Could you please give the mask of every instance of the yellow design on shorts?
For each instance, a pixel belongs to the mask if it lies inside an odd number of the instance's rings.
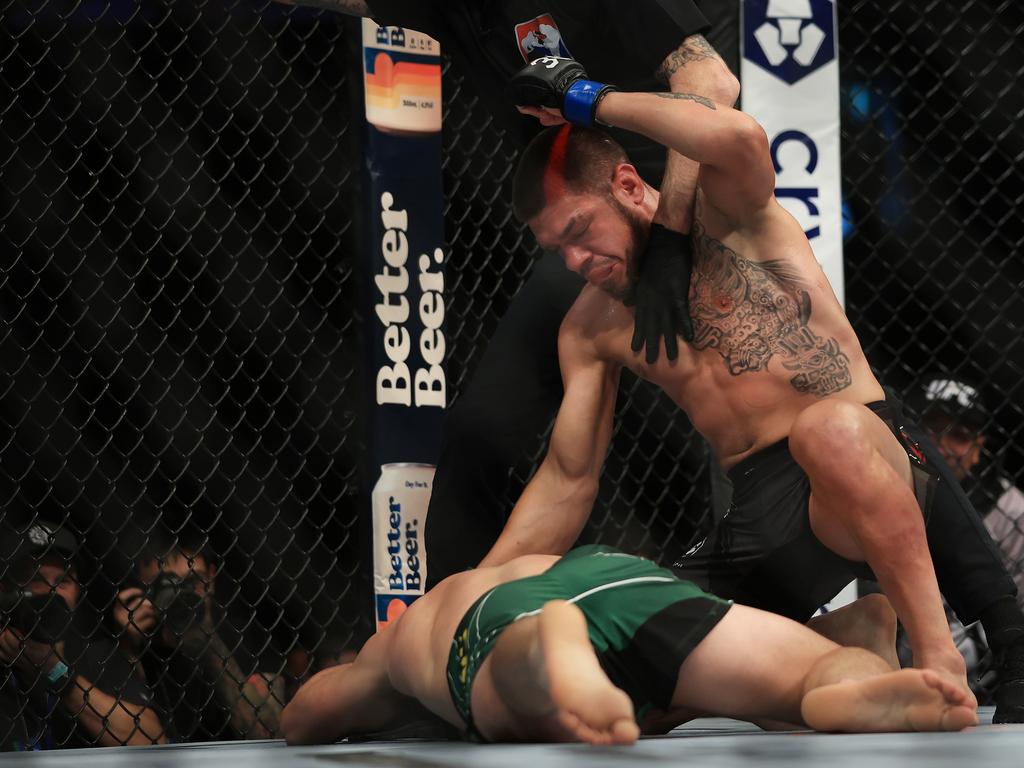
[[[467,682],[468,668],[468,658],[465,651],[468,641],[468,628],[465,628],[459,638],[457,650],[459,658],[459,665],[460,669],[459,676],[462,683]]]

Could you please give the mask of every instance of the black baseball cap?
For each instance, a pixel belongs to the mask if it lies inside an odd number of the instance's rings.
[[[5,542],[2,557],[8,562],[18,562],[24,559],[38,560],[50,554],[56,555],[70,562],[76,555],[79,545],[78,539],[70,530],[50,521],[36,520],[23,531],[15,531]]]
[[[940,414],[956,423],[980,432],[989,422],[989,411],[985,403],[982,389],[980,385],[972,381],[949,375],[936,374],[923,379],[914,399],[914,404],[922,419],[926,420],[936,414]]]

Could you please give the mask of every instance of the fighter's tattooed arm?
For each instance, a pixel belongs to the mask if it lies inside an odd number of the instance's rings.
[[[695,102],[712,110],[717,110],[713,101],[705,97],[689,93],[669,92],[656,92],[651,94],[660,98],[682,100],[689,100]]]
[[[280,2],[314,8],[338,12],[353,16],[362,16],[366,17],[372,15],[366,0],[277,0]]]
[[[706,233],[697,220],[693,230],[696,257],[692,277],[690,303],[695,335],[692,346],[700,350],[714,348],[722,356],[729,371],[734,376],[766,369],[771,359],[777,356],[785,369],[794,373],[790,383],[798,392],[823,396],[843,390],[852,384],[848,358],[835,339],[821,339],[809,326],[811,300],[798,275],[783,261],[754,262],[743,257]]]
[[[655,74],[661,81],[668,83],[673,75],[679,70],[694,62],[716,58],[718,55],[714,49],[702,35],[698,34],[686,38],[678,48],[667,56],[658,69]]]

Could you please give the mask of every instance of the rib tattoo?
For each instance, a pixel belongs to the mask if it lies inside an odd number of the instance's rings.
[[[811,300],[798,275],[782,260],[755,262],[743,257],[706,233],[698,219],[692,228],[696,255],[690,292],[690,304],[695,336],[693,346],[700,350],[714,348],[722,356],[730,373],[735,376],[766,369],[771,359],[777,356],[785,369],[795,374],[790,380],[791,386],[799,392],[822,397],[842,390],[852,384],[848,358],[834,338],[822,339],[808,325],[811,313]]]

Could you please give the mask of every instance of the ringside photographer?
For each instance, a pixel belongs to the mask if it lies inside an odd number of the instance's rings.
[[[81,621],[75,612],[83,598],[75,564],[79,541],[69,529],[47,521],[36,521],[24,531],[5,538],[0,558],[4,566],[0,589],[0,743],[3,749],[18,751],[90,746],[141,745],[165,742],[161,721],[151,705],[151,693],[131,663],[123,657],[112,638]]]
[[[110,616],[118,631],[123,649],[139,660],[163,712],[167,712],[169,740],[176,742],[271,738],[276,735],[285,697],[285,686],[280,663],[258,639],[244,637],[247,625],[231,620],[214,598],[218,567],[212,552],[202,537],[163,539],[154,536],[150,549],[137,560],[137,581],[119,591]]]

